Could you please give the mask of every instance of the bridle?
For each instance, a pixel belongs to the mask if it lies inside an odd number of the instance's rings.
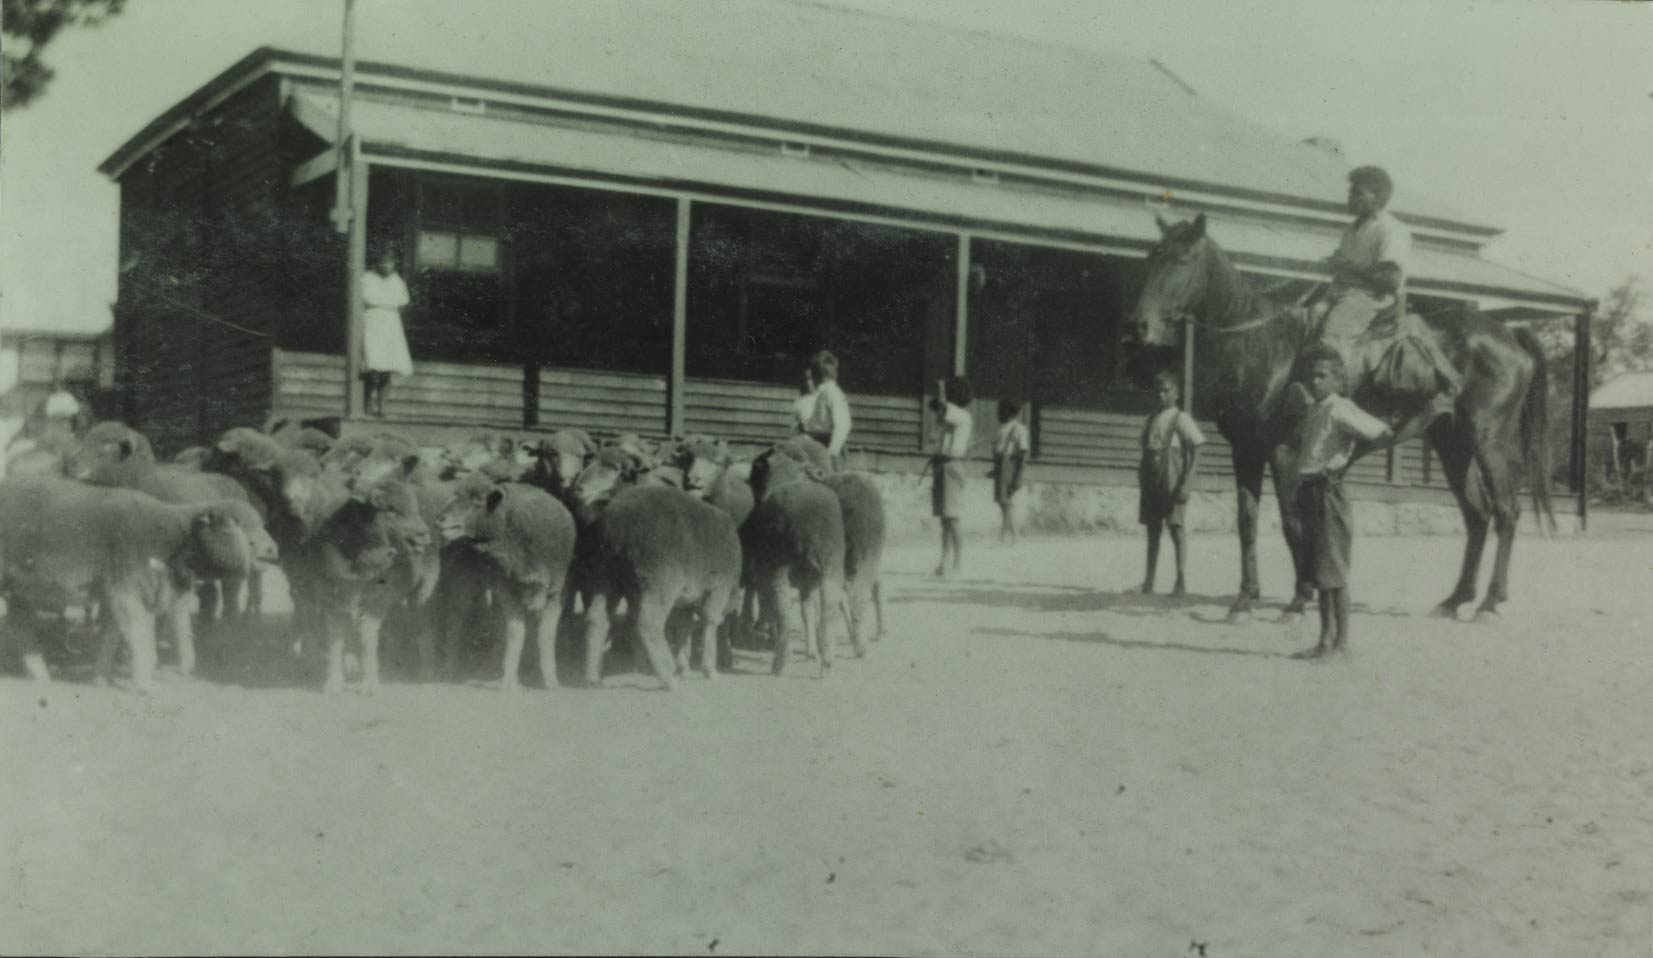
[[[1218,325],[1196,318],[1191,310],[1184,308],[1167,317],[1167,321],[1173,324],[1216,334],[1236,334],[1264,327],[1292,315],[1294,309],[1303,305],[1318,295],[1321,286],[1317,285],[1298,299],[1297,303],[1287,306],[1267,315],[1235,325]],[[1208,251],[1203,257],[1201,266],[1206,283],[1210,284],[1211,255]]]

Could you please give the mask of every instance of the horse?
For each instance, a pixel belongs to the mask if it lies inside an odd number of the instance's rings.
[[[1127,333],[1149,347],[1178,347],[1190,324],[1194,341],[1194,392],[1201,406],[1212,410],[1218,429],[1231,446],[1242,560],[1240,589],[1229,613],[1230,621],[1243,621],[1261,596],[1256,556],[1257,514],[1265,466],[1270,472],[1297,578],[1294,594],[1281,616],[1289,620],[1301,614],[1314,592],[1306,538],[1296,508],[1295,429],[1303,409],[1286,401],[1288,387],[1301,372],[1301,357],[1315,339],[1309,310],[1252,286],[1207,232],[1203,213],[1190,222],[1169,224],[1156,215],[1163,238],[1149,253],[1146,275]],[[1384,391],[1369,385],[1351,398],[1404,433],[1396,441],[1422,432],[1436,453],[1462,515],[1467,534],[1459,580],[1433,613],[1455,619],[1462,604],[1473,601],[1489,525],[1496,531],[1497,549],[1491,581],[1475,618],[1490,619],[1508,598],[1508,567],[1520,516],[1517,469],[1525,469],[1536,509],[1555,528],[1549,488],[1546,417],[1547,375],[1541,347],[1529,331],[1509,329],[1469,307],[1422,318],[1424,326],[1463,378],[1451,414],[1430,416],[1432,393]],[[1384,448],[1387,443],[1356,447],[1356,457]]]

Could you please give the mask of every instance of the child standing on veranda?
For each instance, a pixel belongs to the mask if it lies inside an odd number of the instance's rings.
[[[974,395],[970,383],[962,376],[954,376],[945,381],[943,395],[930,399],[928,406],[938,418],[936,448],[931,460],[933,513],[941,523],[941,560],[935,574],[942,578],[959,571],[962,557],[962,546],[958,523],[963,497],[964,476],[963,463],[968,454],[973,430],[973,417],[969,410]]]
[[[1343,356],[1334,348],[1322,345],[1309,353],[1310,371],[1307,385],[1314,401],[1301,420],[1297,437],[1299,476],[1296,505],[1311,556],[1311,569],[1319,596],[1321,631],[1317,646],[1296,654],[1296,658],[1313,659],[1347,651],[1350,600],[1347,580],[1351,562],[1352,530],[1350,511],[1344,496],[1342,477],[1360,443],[1378,443],[1391,437],[1390,428],[1340,394],[1344,376]]]
[[[1141,589],[1144,594],[1153,593],[1162,531],[1168,528],[1175,552],[1175,580],[1171,595],[1180,596],[1186,594],[1184,513],[1189,486],[1197,470],[1199,450],[1206,440],[1190,414],[1180,408],[1180,383],[1173,373],[1164,369],[1154,376],[1154,387],[1159,409],[1145,420],[1141,440],[1139,522],[1147,527],[1146,573]]]
[[[1001,511],[1000,542],[1015,542],[1017,535],[1013,505],[1014,499],[1021,486],[1024,465],[1030,450],[1030,440],[1027,426],[1020,419],[1021,405],[1014,400],[1001,399],[998,404],[997,416],[1000,424],[994,440],[994,498]]]

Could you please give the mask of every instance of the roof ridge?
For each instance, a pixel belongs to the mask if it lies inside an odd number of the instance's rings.
[[[1104,51],[1076,44],[1028,36],[1023,34],[997,32],[986,28],[965,26],[949,22],[920,19],[899,15],[877,8],[839,5],[828,0],[711,0],[727,4],[742,2],[766,4],[778,7],[801,8],[816,8],[837,13],[938,30],[996,42],[1011,41],[1030,47],[1061,51],[1091,59],[1099,58],[1142,64],[1158,64],[1154,57],[1129,53],[1123,50]]]

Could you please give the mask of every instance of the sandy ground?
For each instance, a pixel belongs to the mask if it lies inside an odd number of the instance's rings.
[[[1191,599],[1143,598],[1118,591],[1138,578],[1138,541],[1102,538],[968,544],[966,576],[944,584],[929,578],[931,548],[897,548],[888,559],[891,635],[864,660],[842,660],[825,682],[802,660],[777,681],[757,655],[742,655],[738,673],[662,695],[617,678],[609,689],[506,695],[480,687],[390,685],[377,696],[324,697],[279,671],[253,668],[281,645],[275,626],[216,647],[215,681],[168,681],[150,698],[68,682],[42,689],[12,677],[0,682],[0,952],[553,952],[1033,954],[1180,956],[1648,955],[1653,949],[1653,538],[1523,540],[1516,555],[1516,597],[1496,627],[1440,622],[1417,614],[1446,593],[1458,552],[1451,538],[1357,541],[1353,656],[1315,665],[1286,659],[1313,636],[1265,615],[1241,627],[1222,622],[1237,549],[1227,536],[1196,540]],[[1283,593],[1284,548],[1266,542],[1269,591]]]

